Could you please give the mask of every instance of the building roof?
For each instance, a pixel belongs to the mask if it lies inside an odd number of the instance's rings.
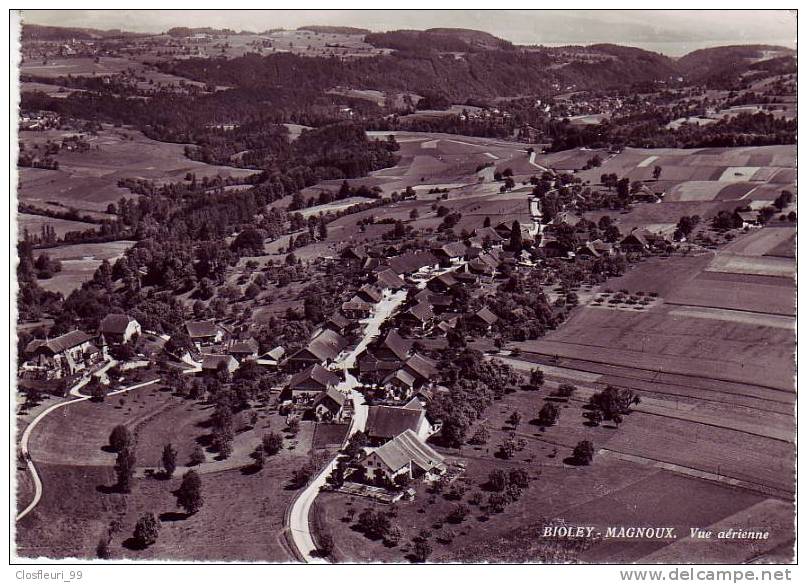
[[[278,362],[285,354],[285,350],[282,346],[278,346],[258,357],[260,362],[262,360],[269,361],[273,361]]]
[[[377,438],[392,438],[407,430],[417,430],[420,425],[424,415],[422,411],[401,408],[401,407],[379,405],[368,407],[368,415],[366,423],[366,431],[369,436]]]
[[[209,354],[207,355],[203,355],[202,368],[204,370],[218,370],[221,365],[223,364],[229,367],[233,364],[237,365],[237,361],[230,355],[213,355]]]
[[[336,406],[338,409],[344,406],[344,404],[347,398],[344,394],[333,387],[329,386],[327,390],[318,394],[313,403],[315,407],[318,405],[325,403],[327,408],[327,403],[329,402]]]
[[[216,325],[215,321],[211,320],[206,320],[204,321],[190,321],[185,324],[187,332],[191,339],[209,337],[217,335],[219,329]]]
[[[409,369],[423,379],[427,380],[437,375],[438,371],[435,362],[415,352],[405,363],[405,367]]]
[[[428,322],[433,316],[431,305],[428,301],[422,301],[413,306],[405,312],[415,317],[419,322]]]
[[[756,222],[758,219],[758,213],[753,211],[746,211],[742,212],[738,212],[737,215],[745,222]]]
[[[239,353],[253,354],[258,352],[259,346],[257,342],[254,339],[250,338],[249,339],[241,340],[233,342],[230,346],[229,351],[231,353]]]
[[[416,465],[422,469],[428,471],[436,467],[444,466],[444,458],[419,438],[416,433],[408,429],[398,435],[391,441],[374,450],[375,454],[394,472],[411,463]]]
[[[293,390],[298,386],[307,381],[312,380],[326,387],[330,386],[334,386],[338,384],[340,380],[336,374],[325,368],[317,364],[315,364],[298,373],[292,377],[289,383],[289,387]]]
[[[643,232],[639,230],[634,230],[621,240],[622,245],[626,243],[630,244],[634,241],[647,248],[648,243]]]
[[[383,297],[381,290],[374,286],[366,284],[360,288],[357,294],[363,294],[375,303],[379,302]]]
[[[414,387],[416,379],[413,375],[404,369],[399,369],[391,373],[385,378],[381,382],[385,384],[392,382],[393,380],[397,380],[409,387]]]
[[[491,311],[487,307],[483,307],[483,308],[476,312],[475,316],[483,321],[489,325],[494,324],[499,318]]]
[[[402,278],[391,269],[386,269],[376,274],[376,283],[380,286],[391,289],[399,289],[405,287],[406,283]]]
[[[442,245],[436,244],[430,249],[436,254],[441,254],[451,258],[462,257],[466,254],[466,246],[461,242],[451,242]]]
[[[325,329],[313,339],[309,343],[306,348],[309,352],[322,361],[334,359],[348,344],[347,340],[337,333],[329,329]]]
[[[343,315],[338,313],[334,313],[327,319],[326,323],[334,326],[340,329],[344,329],[351,325],[351,321]]]
[[[439,260],[430,252],[417,252],[413,253],[408,253],[398,256],[389,259],[389,266],[397,275],[412,273],[417,271],[424,267],[438,264]]]
[[[451,272],[445,272],[431,279],[428,283],[430,284],[433,282],[438,282],[444,285],[445,287],[450,288],[458,284],[458,282],[454,276]]]
[[[81,330],[74,330],[50,340],[34,340],[28,343],[26,347],[26,353],[31,353],[39,349],[44,347],[54,354],[58,354],[87,342],[92,338]]]
[[[350,301],[344,302],[341,306],[341,310],[346,311],[354,311],[359,310],[368,312],[372,310],[372,305],[362,300],[357,297],[353,297]]]
[[[410,347],[410,343],[400,335],[395,329],[389,331],[381,343],[379,343],[378,348],[384,348],[388,349],[397,357],[401,360],[405,359],[408,353]]]
[[[101,333],[108,334],[124,334],[130,323],[136,320],[125,314],[109,314],[101,320],[99,330]]]

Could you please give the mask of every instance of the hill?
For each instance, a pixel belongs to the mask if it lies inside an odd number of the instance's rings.
[[[493,50],[509,50],[514,47],[511,43],[485,32],[465,29],[437,28],[423,31],[419,30],[400,30],[368,34],[364,41],[379,48],[387,48],[402,52],[413,53],[452,52],[473,52]]]
[[[297,31],[306,31],[325,34],[363,35],[371,33],[370,29],[356,28],[357,27],[341,26],[315,25],[310,25],[306,26],[298,27]]]
[[[771,45],[734,45],[702,49],[691,52],[677,60],[676,64],[679,71],[688,81],[717,83],[721,81],[730,81],[751,70],[770,70],[772,74],[783,72],[795,72],[795,51],[784,47]]]
[[[131,38],[141,36],[145,36],[138,33],[127,32],[117,29],[105,30],[101,30],[89,28],[65,27],[47,26],[22,23],[21,40],[26,41],[69,40],[73,39],[80,40],[110,39],[121,38]]]

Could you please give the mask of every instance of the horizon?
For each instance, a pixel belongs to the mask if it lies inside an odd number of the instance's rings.
[[[796,49],[796,16],[787,10],[732,11],[650,10],[627,11],[623,10],[489,10],[437,10],[425,12],[416,10],[200,10],[22,10],[22,23],[47,26],[85,28],[152,34],[161,34],[174,27],[231,29],[258,33],[271,29],[295,30],[307,26],[351,26],[376,32],[406,29],[455,28],[483,31],[518,45],[564,46],[608,43],[640,48],[673,57],[679,57],[694,50],[718,46],[767,44]]]

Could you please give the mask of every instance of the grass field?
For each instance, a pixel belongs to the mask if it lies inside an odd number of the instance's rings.
[[[112,242],[67,245],[48,249],[42,251],[52,257],[62,261],[62,271],[56,274],[51,279],[39,280],[40,286],[48,291],[59,292],[66,297],[83,283],[91,278],[104,259],[112,263],[123,255],[124,251],[136,243],[133,241],[116,241]]]
[[[91,223],[61,219],[23,213],[17,213],[17,229],[18,239],[23,239],[26,228],[31,235],[38,235],[44,225],[48,225],[53,228],[58,237],[63,237],[65,233],[73,231],[85,231],[89,229],[95,229],[96,225]]]

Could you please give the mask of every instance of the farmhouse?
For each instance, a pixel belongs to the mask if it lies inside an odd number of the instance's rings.
[[[203,355],[202,364],[201,366],[203,374],[215,374],[221,371],[225,370],[231,373],[238,369],[240,363],[231,355],[214,355]]]
[[[421,301],[403,313],[398,318],[399,322],[424,330],[428,329],[434,318],[432,307],[428,301]]]
[[[20,374],[24,377],[38,379],[57,379],[77,373],[101,361],[104,357],[102,353],[91,341],[91,337],[82,331],[75,330],[50,340],[36,339],[28,343],[24,350],[27,360],[20,368]]]
[[[747,227],[756,226],[760,225],[759,216],[758,212],[752,211],[740,211],[735,213],[735,217],[741,222],[743,227]]]
[[[324,326],[328,329],[338,334],[342,335],[349,334],[352,330],[354,328],[355,322],[336,312],[327,319]]]
[[[438,372],[435,362],[417,353],[414,354],[404,362],[404,368],[416,378],[416,386],[426,383],[436,376]]]
[[[391,373],[385,378],[382,381],[383,386],[391,396],[400,399],[405,399],[411,395],[416,383],[416,379],[414,375],[405,369],[399,369]]]
[[[362,262],[368,257],[365,251],[359,248],[349,247],[345,247],[342,251],[340,255],[341,258],[350,261]]]
[[[414,253],[408,253],[388,259],[390,269],[399,275],[406,274],[411,274],[429,269],[437,269],[440,263],[437,257],[433,254],[429,252],[418,252]]]
[[[257,359],[259,348],[258,342],[252,338],[246,338],[248,339],[232,341],[228,349],[228,354],[232,355],[237,360],[241,362],[248,359]]]
[[[446,293],[459,283],[454,276],[450,272],[446,272],[431,279],[427,282],[426,287],[430,290],[437,293]]]
[[[378,303],[382,299],[383,295],[382,291],[378,288],[374,286],[368,285],[363,285],[356,294],[356,297],[361,300],[373,304]]]
[[[441,265],[445,267],[449,266],[453,263],[463,258],[466,252],[466,246],[460,242],[454,242],[445,244],[433,246],[430,251],[437,257]]]
[[[334,360],[339,354],[348,344],[347,339],[329,329],[325,329],[321,333],[311,340],[307,346],[299,350],[288,358],[287,363],[288,368],[292,371],[297,371],[315,364],[324,364]]]
[[[285,350],[282,346],[278,346],[260,356],[256,359],[256,363],[259,365],[271,368],[278,368],[282,359],[285,354]]]
[[[405,281],[391,269],[386,269],[376,274],[376,284],[383,289],[393,291],[403,289],[406,285]]]
[[[634,230],[624,238],[623,238],[620,244],[621,249],[626,252],[641,252],[649,249],[649,244],[645,236],[644,230]]]
[[[416,435],[425,439],[431,434],[432,427],[426,418],[425,412],[422,408],[418,410],[384,405],[378,405],[368,407],[368,415],[365,430],[372,443],[379,444],[386,442],[407,430],[411,430]]]
[[[446,470],[445,459],[424,442],[416,433],[408,429],[385,444],[370,451],[361,461],[369,476],[379,484],[394,484],[397,477],[404,475],[412,479],[420,478],[428,474],[437,475],[443,474]]]
[[[347,399],[345,395],[331,386],[324,391],[318,394],[314,400],[312,406],[313,413],[316,420],[322,422],[338,422],[342,420],[344,412],[344,405]]]
[[[498,318],[492,311],[486,307],[484,307],[480,310],[468,317],[467,321],[470,327],[476,330],[482,331],[486,331],[490,330],[491,326],[497,322]]]
[[[356,297],[355,297],[349,301],[345,302],[341,305],[341,312],[348,318],[355,319],[357,320],[367,318],[372,314],[372,305]]]
[[[314,394],[320,393],[336,387],[340,380],[336,374],[318,364],[315,364],[293,376],[290,381],[288,387],[291,392],[292,398],[296,399],[306,397],[310,397]]]
[[[224,339],[224,332],[223,328],[219,326],[212,320],[206,320],[204,321],[193,321],[187,322],[185,326],[188,334],[194,344],[199,348],[219,343]]]
[[[134,336],[141,334],[141,326],[138,321],[124,314],[109,314],[100,322],[99,332],[109,344],[120,344],[129,342]]]

